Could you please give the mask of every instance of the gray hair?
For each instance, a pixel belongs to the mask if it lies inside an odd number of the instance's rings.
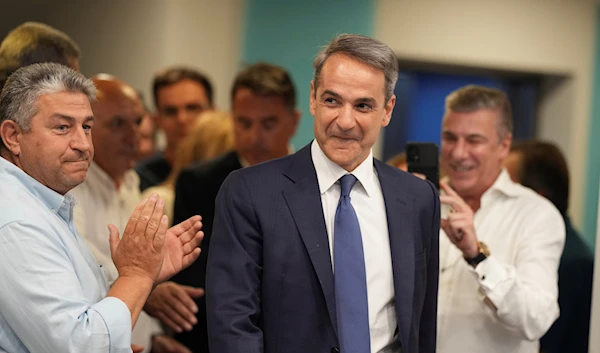
[[[97,91],[93,82],[78,72],[61,64],[53,63],[39,63],[19,68],[9,78],[0,95],[0,125],[6,120],[15,121],[24,132],[29,131],[31,119],[38,111],[38,98],[43,95],[63,92],[82,93],[86,95],[91,102],[95,100]],[[0,138],[0,147],[2,142]]]
[[[454,91],[446,97],[445,106],[445,115],[451,112],[465,113],[469,113],[481,110],[492,110],[500,113],[500,118],[498,122],[498,133],[500,140],[508,133],[513,133],[513,121],[511,104],[506,94],[499,90],[477,85],[468,85]]]
[[[398,59],[390,47],[382,42],[366,36],[351,34],[341,34],[335,38],[318,53],[313,63],[314,71],[313,79],[315,91],[319,84],[320,80],[321,71],[327,59],[334,54],[338,53],[348,56],[365,64],[373,68],[383,71],[385,78],[385,85],[384,89],[385,95],[385,101],[388,102],[392,95],[398,78]]]

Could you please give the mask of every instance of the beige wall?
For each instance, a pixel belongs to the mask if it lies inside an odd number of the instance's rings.
[[[515,0],[493,1],[465,0],[377,0],[376,36],[390,45],[401,58],[503,69],[567,74],[570,78],[546,97],[540,106],[539,136],[556,141],[566,153],[572,172],[571,212],[577,225],[582,224],[583,192],[591,90],[595,13],[595,2],[591,0]],[[145,93],[149,103],[151,76],[166,65],[185,64],[194,66],[206,72],[214,82],[217,107],[229,108],[229,88],[239,64],[245,0],[172,0],[84,1],[66,0],[53,4],[40,0],[12,2],[11,9],[0,14],[0,30],[2,34],[27,19],[41,20],[67,32],[80,44],[83,54],[81,67],[86,76],[105,71],[120,77]]]
[[[27,20],[43,21],[64,31],[77,41],[82,50],[81,71],[89,76],[102,72],[116,75],[144,92],[147,102],[151,103],[151,80],[154,73],[165,66],[179,64],[190,65],[206,73],[213,80],[217,107],[229,108],[229,87],[238,68],[244,6],[244,0],[199,1],[195,0],[138,0],[116,1],[87,1],[65,0],[56,3],[29,0],[11,3],[11,11],[4,11],[0,16],[0,36],[4,36],[8,30]]]
[[[577,225],[582,225],[583,216],[585,164],[591,91],[596,3],[592,0],[563,1],[559,0],[515,0],[493,1],[465,0],[378,0],[375,34],[377,38],[389,44],[401,58],[501,69],[566,74],[571,77],[542,102],[538,133],[540,137],[556,141],[566,153],[572,172],[571,212]]]

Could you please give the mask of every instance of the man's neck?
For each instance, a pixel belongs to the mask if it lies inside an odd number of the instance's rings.
[[[5,149],[4,148],[0,148],[0,157],[1,157],[14,164],[18,166],[18,164],[15,158],[14,159],[14,155]]]

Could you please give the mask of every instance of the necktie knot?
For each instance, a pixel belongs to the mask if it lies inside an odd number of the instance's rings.
[[[350,174],[347,174],[340,178],[341,192],[341,196],[349,196],[351,190],[357,181],[357,179],[354,175]]]

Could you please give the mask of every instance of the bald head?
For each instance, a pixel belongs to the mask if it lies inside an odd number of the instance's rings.
[[[105,74],[101,74],[93,77],[92,79],[98,89],[97,100],[91,104],[95,119],[95,123],[92,134],[96,153],[93,161],[110,176],[118,186],[121,182],[126,172],[133,167],[137,156],[139,141],[139,125],[144,114],[143,106],[135,89],[121,80],[113,76]]]

